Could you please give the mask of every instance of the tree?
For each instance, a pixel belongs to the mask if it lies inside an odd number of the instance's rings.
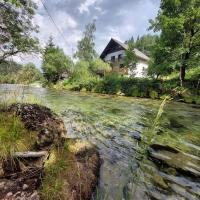
[[[11,73],[16,73],[14,74],[18,73],[19,69],[20,71],[22,67],[23,66],[15,62],[10,60],[11,61],[2,61],[0,64],[0,74],[4,76],[5,75],[11,75]]]
[[[38,45],[39,43],[37,39],[30,34],[33,32],[37,32],[37,26],[34,26],[32,21],[35,13],[36,8],[37,8],[35,3],[31,0],[30,1],[18,0],[9,1],[5,0],[2,0],[0,3],[1,10],[0,15],[0,62],[1,62],[11,56],[15,55],[19,53],[35,53],[39,51]]]
[[[64,54],[63,50],[58,47],[55,46],[53,42],[52,38],[50,38],[46,46],[44,51],[43,58],[42,69],[44,73],[44,77],[49,81],[47,82],[51,82],[55,83],[63,77],[61,76],[65,73],[70,73],[71,68],[73,64],[72,60],[67,56]]]
[[[148,34],[146,35],[144,35],[140,37],[138,35],[138,37],[135,43],[135,48],[139,49],[141,51],[145,54],[150,57],[151,55],[152,49],[155,44],[156,44],[156,40],[160,37],[156,35],[152,35]]]
[[[130,42],[134,44],[135,48],[136,48],[141,51],[145,54],[150,57],[151,56],[151,52],[153,47],[156,43],[156,41],[159,37],[158,35],[154,35],[146,34],[148,35],[144,35],[140,37],[141,36],[138,36],[136,41],[135,42],[133,37],[132,37],[127,41],[124,43],[128,44]]]
[[[150,29],[152,29],[156,32],[160,32],[160,38],[157,42],[157,46],[155,49],[154,59],[155,61],[155,65],[162,64],[164,63],[165,66],[175,69],[178,67],[180,72],[180,84],[182,87],[185,77],[186,69],[192,66],[195,62],[199,62],[200,42],[200,4],[199,0],[161,0],[160,9],[157,16],[155,20],[150,21],[151,24]],[[165,55],[164,58],[160,56]],[[161,52],[161,54],[158,53]]]
[[[98,75],[103,76],[107,73],[111,71],[112,71],[112,69],[109,64],[105,62],[100,59],[97,59],[93,61],[90,65],[90,70],[94,73]]]
[[[95,49],[94,50],[95,45],[94,41],[95,39],[95,35],[96,28],[95,21],[93,21],[93,22],[86,25],[85,30],[83,34],[83,38],[79,41],[78,40],[77,51],[74,56],[80,60],[82,60],[90,62],[94,60],[97,56]]]
[[[134,42],[130,41],[132,42],[128,42],[128,48],[125,52],[124,62],[127,67],[131,70],[133,70],[131,71],[135,70],[136,66],[136,64],[138,60],[135,54],[135,51]]]
[[[89,69],[90,65],[90,63],[86,61],[80,60],[82,61],[77,62],[72,73],[70,80],[70,82],[75,83],[82,83],[80,84],[86,83],[93,78],[93,77]]]
[[[17,83],[21,83],[28,84],[32,83],[36,81],[39,81],[42,77],[42,75],[40,71],[36,67],[33,63],[29,63],[27,64],[23,67],[22,68],[18,73],[17,79]]]

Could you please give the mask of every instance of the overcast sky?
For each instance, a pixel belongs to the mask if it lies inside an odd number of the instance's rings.
[[[50,19],[40,0],[34,0],[38,5],[38,9],[34,21],[40,27],[37,36],[40,40],[41,46],[44,46],[50,35],[52,35],[56,44],[63,48],[66,54],[71,55],[76,49],[77,41],[80,40],[85,25],[95,19],[97,28],[95,44],[97,52],[100,54],[101,52],[107,44],[111,37],[124,41],[128,39],[133,35],[136,39],[138,35],[142,35],[148,33],[147,29],[149,25],[148,22],[149,19],[154,19],[158,11],[160,0],[41,0],[43,1],[52,17],[62,33],[63,33],[64,39],[55,27],[55,26]],[[37,57],[32,60],[37,64],[39,64],[41,58]],[[30,58],[26,59],[30,61]]]

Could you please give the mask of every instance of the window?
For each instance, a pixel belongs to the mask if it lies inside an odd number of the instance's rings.
[[[115,60],[115,56],[112,56],[111,59],[112,62],[116,61]]]
[[[121,61],[122,59],[122,54],[119,54],[118,57],[118,61]]]

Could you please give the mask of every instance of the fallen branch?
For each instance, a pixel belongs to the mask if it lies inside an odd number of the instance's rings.
[[[16,152],[14,155],[14,157],[19,158],[39,158],[45,156],[49,155],[48,154],[48,152],[46,151],[42,151],[36,152],[28,151],[26,152]]]

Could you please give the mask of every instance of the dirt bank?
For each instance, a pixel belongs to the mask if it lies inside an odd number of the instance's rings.
[[[100,165],[100,159],[99,154],[95,146],[86,141],[82,141],[79,139],[68,139],[66,130],[63,122],[59,117],[48,108],[34,104],[14,104],[3,110],[0,111],[4,115],[12,115],[20,119],[24,125],[24,129],[31,130],[35,135],[34,140],[31,144],[30,148],[22,152],[14,152],[1,159],[0,164],[0,199],[7,200],[31,200],[48,199],[79,200],[77,199],[89,200],[96,187],[98,180]]]

